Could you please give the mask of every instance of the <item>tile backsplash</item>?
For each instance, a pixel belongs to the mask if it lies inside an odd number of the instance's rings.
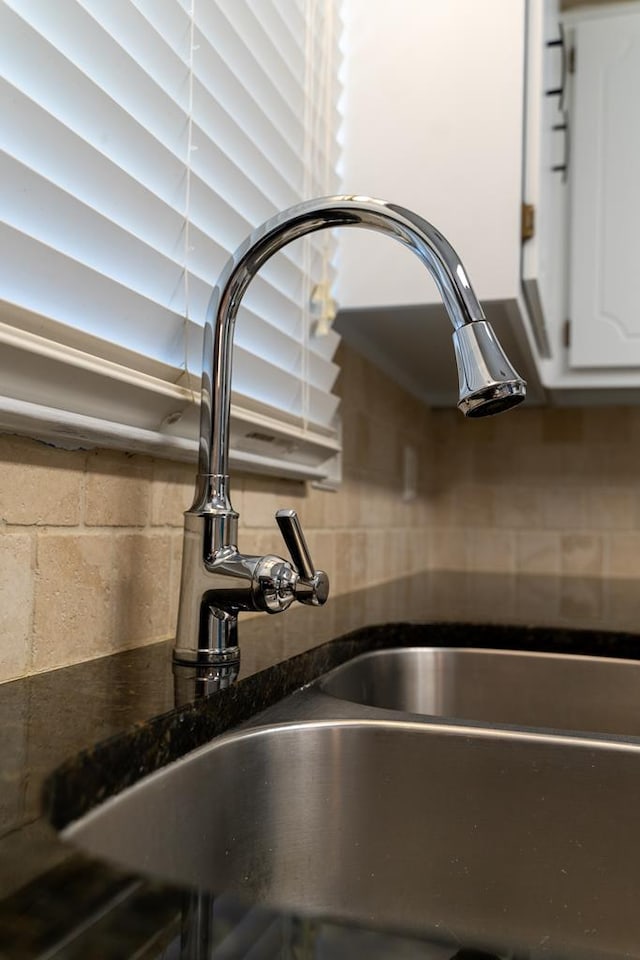
[[[315,562],[330,573],[334,595],[429,568],[626,578],[640,571],[640,408],[578,410],[521,409],[489,420],[466,421],[455,410],[429,411],[344,345],[340,354],[344,434],[344,480],[339,493],[321,491],[301,483],[247,475],[232,477],[233,502],[240,515],[240,548],[247,552],[283,552],[273,516],[277,507],[295,507],[302,518]],[[180,571],[183,512],[192,500],[193,466],[108,451],[66,451],[26,439],[0,435],[0,680],[7,680],[170,637],[175,629]],[[417,462],[417,496],[403,500],[403,465],[406,446],[414,449]]]

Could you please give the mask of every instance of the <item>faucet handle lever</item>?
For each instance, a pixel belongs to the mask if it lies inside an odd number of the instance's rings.
[[[327,575],[324,571],[316,570],[312,561],[300,522],[295,509],[283,509],[276,512],[275,518],[300,579],[296,589],[296,597],[300,602],[312,605],[321,605],[325,603],[329,593],[329,580]]]
[[[299,575],[305,580],[314,579],[315,571],[299,519],[295,510],[291,509],[281,509],[276,512],[275,517],[290,555]]]

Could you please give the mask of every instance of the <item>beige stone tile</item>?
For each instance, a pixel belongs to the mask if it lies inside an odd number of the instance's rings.
[[[456,418],[457,430],[456,442],[464,444],[492,444],[499,441],[499,432],[498,417],[473,418],[467,419],[458,414]]]
[[[343,412],[342,427],[343,465],[346,470],[353,467],[357,469],[368,467],[371,461],[371,437],[373,426],[370,415],[365,411],[345,405]]]
[[[545,443],[562,443],[580,441],[583,437],[583,427],[584,415],[581,409],[569,409],[547,408],[542,411],[542,438]]]
[[[336,509],[328,513],[328,526],[336,527],[336,516],[339,517],[340,528],[371,528],[390,525],[392,521],[390,510],[392,504],[388,492],[379,476],[368,472],[348,477],[343,490],[339,491],[335,505]],[[384,515],[385,519],[380,519]]]
[[[35,441],[0,435],[0,487],[2,494],[0,509],[0,520],[8,524],[33,525],[72,526],[80,523],[83,474],[86,454],[60,450]]]
[[[362,516],[366,510],[371,509],[372,505],[376,501],[377,493],[376,489],[369,483],[363,484],[361,478],[346,473],[340,488],[332,499],[326,501],[325,522],[325,529],[341,530],[360,526],[362,522]]]
[[[385,529],[368,529],[365,533],[364,549],[365,553],[365,575],[367,584],[380,583],[393,577],[393,560],[391,548],[389,531]],[[338,565],[338,558],[336,558],[336,568]]]
[[[258,556],[269,555],[281,556],[287,552],[278,528],[274,525],[266,529],[250,528],[243,530],[239,536],[239,549],[245,554]]]
[[[394,385],[385,374],[371,363],[365,362],[363,369],[363,384],[366,400],[364,409],[374,418],[386,419],[390,407],[393,403],[394,391]]]
[[[495,526],[513,529],[533,528],[543,525],[543,507],[544,495],[542,490],[538,487],[515,484],[511,486],[501,486],[495,488]]]
[[[436,445],[434,458],[423,465],[427,478],[424,488],[430,493],[451,494],[457,483],[466,482],[484,482],[484,478],[477,477],[474,471],[474,459],[479,446],[475,444],[456,447],[448,445]],[[421,481],[424,479],[421,463]]]
[[[561,554],[562,558],[561,571],[564,576],[602,577],[604,567],[604,551],[602,535],[587,533],[563,533],[561,537]]]
[[[395,509],[395,522],[400,526],[412,529],[429,526],[429,515],[425,510],[426,499],[419,494],[413,499],[408,501],[398,498],[397,506]]]
[[[473,444],[470,448],[471,470],[457,475],[472,476],[474,481],[499,487],[516,483],[520,481],[531,483],[534,478],[528,476],[527,464],[520,462],[528,459],[529,446],[521,445],[509,448],[499,442],[483,444]]]
[[[515,572],[516,565],[515,534],[510,531],[486,529],[470,529],[466,531],[467,545],[468,568],[473,571],[483,572],[510,573]]]
[[[183,513],[190,507],[193,500],[195,484],[195,469],[193,465],[172,463],[168,461],[156,460],[153,466],[153,481],[151,491],[151,524],[155,526],[168,526],[183,527]]]
[[[443,527],[455,525],[455,519],[454,488],[442,489],[433,494],[429,495],[426,501],[426,505],[428,513],[428,521],[429,525]]]
[[[592,449],[602,465],[602,478],[604,483],[619,485],[630,484],[637,486],[640,482],[640,450],[637,444],[619,444],[609,443],[605,444],[592,445]]]
[[[343,340],[338,349],[335,360],[340,367],[340,372],[336,384],[336,392],[342,399],[345,407],[365,410],[367,406],[367,395],[365,383],[365,369],[369,364],[361,355],[347,346]]]
[[[518,443],[528,443],[541,441],[543,437],[543,412],[541,408],[529,407],[525,404],[519,406],[512,412],[506,415],[497,416],[492,418],[494,425],[496,442],[511,446]]]
[[[305,509],[308,498],[308,483],[301,481],[281,478],[275,480],[275,492],[279,502],[279,508],[293,508],[302,516]]]
[[[434,527],[429,530],[429,569],[436,570],[463,571],[467,569],[468,563],[468,546],[465,532],[462,528],[444,527]]]
[[[359,589],[365,584],[367,575],[366,564],[366,553],[367,537],[365,531],[340,531],[336,534],[335,543],[335,559],[334,596]]]
[[[434,411],[424,405],[407,393],[403,393],[405,411],[400,418],[403,425],[416,443],[429,447],[435,445]]]
[[[408,533],[403,530],[392,530],[387,528],[368,532],[367,556],[367,566],[364,587],[373,582],[379,583],[399,580],[404,574],[404,568],[410,560]]]
[[[605,572],[607,577],[627,579],[640,577],[640,533],[616,531],[608,534],[606,538],[606,563]]]
[[[2,533],[0,537],[0,635],[2,639],[0,646],[0,682],[23,676],[29,672],[31,631],[32,625],[34,577],[33,568],[34,536],[28,533]]]
[[[399,510],[399,523],[404,526],[415,529],[429,526],[429,514],[426,508],[427,503],[427,499],[419,490],[417,496],[413,499],[409,501],[402,501]]]
[[[170,569],[169,594],[169,611],[170,633],[174,636],[177,621],[182,567],[183,539],[182,532],[176,530],[169,533],[170,541]]]
[[[44,531],[37,535],[37,577],[35,593],[33,668],[37,672],[89,659],[109,653],[114,649],[113,625],[114,537],[107,533],[82,532],[75,534],[50,534]]]
[[[392,529],[385,532],[388,542],[388,550],[390,555],[391,565],[391,579],[401,578],[407,574],[410,566],[410,558],[407,531],[401,528],[399,529]]]
[[[332,532],[326,531],[310,530],[306,535],[307,542],[312,561],[316,569],[321,569],[328,573],[331,580],[336,568],[335,549],[335,537]],[[285,548],[281,554],[286,558],[288,554]]]
[[[428,528],[434,525],[433,522],[430,501],[427,495],[420,490],[416,499],[411,502],[410,517],[409,523],[415,528]]]
[[[376,477],[374,485],[367,487],[365,496],[361,498],[359,489],[352,491],[352,501],[359,504],[359,526],[382,528],[392,528],[394,523],[394,516],[398,508],[398,492],[395,486],[384,482],[381,477]]]
[[[326,517],[331,515],[332,506],[340,495],[338,491],[325,490],[309,484],[306,501],[304,506],[305,518],[305,523],[308,529],[312,529],[323,530],[327,526]]]
[[[637,494],[630,488],[619,486],[600,486],[589,489],[587,493],[587,526],[592,529],[601,530],[629,530],[635,526],[637,515]]]
[[[283,480],[276,489],[275,494],[277,505],[271,518],[271,524],[278,533],[278,526],[275,516],[277,510],[295,510],[305,535],[314,527],[309,520],[311,512],[309,508],[309,498],[307,485],[303,483],[295,483]],[[283,544],[281,551],[285,548]]]
[[[457,435],[458,420],[458,416],[455,410],[448,408],[439,408],[431,411],[431,429],[434,442],[446,441],[453,441]]]
[[[264,528],[275,522],[274,517],[276,511],[281,505],[278,500],[275,483],[272,479],[255,476],[247,476],[242,483],[242,489],[243,511],[240,518],[240,524],[242,528]]]
[[[128,648],[136,644],[151,642],[169,637],[172,633],[169,592],[171,583],[172,539],[169,534],[132,534],[126,533],[114,537],[113,603],[114,609],[114,625],[113,644],[115,648]]]
[[[400,490],[393,489],[389,496],[389,504],[390,516],[388,525],[394,529],[399,529],[411,526],[415,501],[405,501]]]
[[[630,438],[631,442],[637,444],[640,439],[640,407],[634,406],[623,408],[628,421]]]
[[[431,535],[431,531],[427,528],[414,526],[408,532],[409,568],[408,572],[411,574],[422,572],[429,569],[431,560],[431,551],[430,547]]]
[[[602,460],[595,452],[593,447],[579,442],[558,442],[556,443],[536,443],[517,446],[510,452],[506,452],[502,458],[502,470],[504,475],[509,478],[509,482],[521,482],[529,485],[538,483],[556,488],[563,486],[582,486],[602,482]]]
[[[560,536],[557,532],[533,530],[519,531],[516,535],[516,568],[518,573],[535,574],[556,574],[561,572],[561,547]]]
[[[150,504],[151,478],[153,474],[153,463],[148,457],[132,457],[106,451],[98,451],[89,455],[87,461],[87,474],[85,484],[85,523],[89,526],[145,526],[149,518]]]
[[[593,407],[584,411],[583,422],[583,438],[588,443],[615,443],[626,444],[632,442],[634,430],[634,420],[631,409],[627,407]]]
[[[402,488],[403,455],[404,439],[399,428],[401,423],[379,418],[371,421],[369,457],[367,463],[367,468],[384,478],[387,483],[392,483],[395,489],[400,492]]]
[[[587,490],[579,488],[570,488],[549,486],[542,489],[542,520],[544,528],[556,530],[583,529],[587,526],[588,513]]]
[[[492,487],[487,485],[461,483],[457,485],[453,493],[452,520],[458,526],[490,527],[495,525],[496,515],[496,496]]]
[[[413,440],[412,444],[417,454],[418,467],[417,488],[419,492],[430,495],[451,485],[453,478],[458,475],[471,475],[469,466],[471,455],[470,448],[461,448],[457,451],[449,445],[435,443],[430,440],[426,442],[418,437]],[[467,465],[461,467],[460,462],[461,457],[467,457]]]

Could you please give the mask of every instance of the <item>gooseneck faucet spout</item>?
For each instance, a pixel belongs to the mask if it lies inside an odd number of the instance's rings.
[[[524,399],[526,384],[513,369],[484,316],[459,257],[444,236],[435,227],[411,211],[391,203],[358,196],[336,196],[304,202],[278,214],[256,229],[229,259],[212,294],[204,328],[199,461],[194,503],[185,516],[185,535],[178,628],[174,658],[181,663],[206,664],[218,671],[221,682],[233,679],[238,668],[237,617],[242,610],[283,611],[296,599],[308,604],[324,604],[328,594],[328,575],[314,569],[294,511],[279,511],[276,517],[294,563],[273,556],[255,557],[239,554],[236,544],[238,515],[230,504],[228,471],[231,376],[234,326],[240,302],[253,277],[270,257],[292,241],[319,230],[337,227],[361,227],[381,232],[398,240],[416,254],[433,277],[453,325],[454,348],[459,372],[460,396],[458,405],[466,416],[481,416],[505,410]]]

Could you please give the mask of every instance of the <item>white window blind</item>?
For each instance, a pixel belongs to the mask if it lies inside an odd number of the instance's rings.
[[[195,457],[201,360],[201,330],[211,290],[228,256],[254,227],[291,203],[337,191],[340,15],[336,0],[0,0],[2,147],[0,158],[0,428],[65,442],[104,444],[179,458]],[[289,246],[265,265],[246,293],[236,326],[232,406],[232,464],[296,476],[321,476],[338,449],[335,351],[339,337],[324,324],[314,324],[312,291],[330,289],[335,241],[327,230]]]

